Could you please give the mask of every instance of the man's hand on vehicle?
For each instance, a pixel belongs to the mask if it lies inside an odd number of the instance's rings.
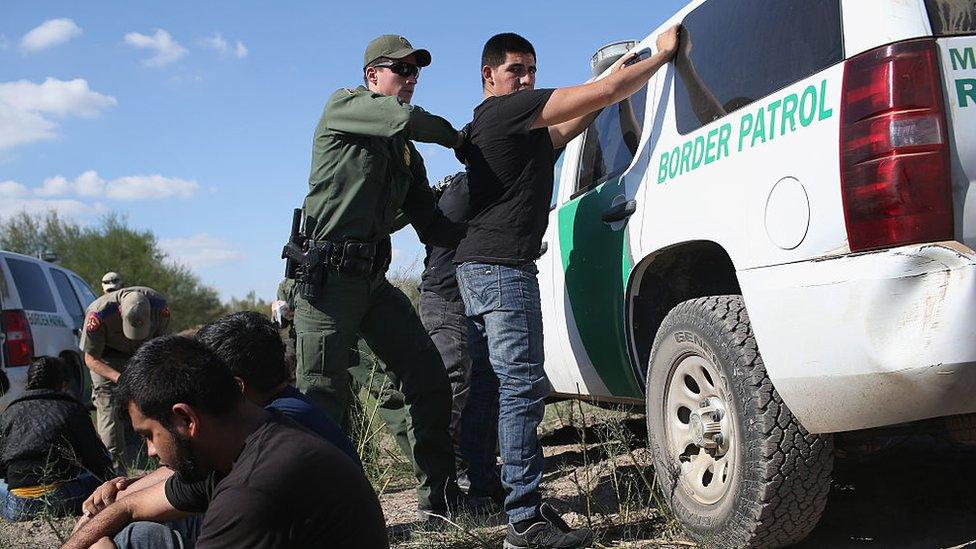
[[[659,52],[666,53],[669,59],[672,59],[678,48],[678,37],[680,26],[676,24],[659,35],[656,40],[656,46]]]

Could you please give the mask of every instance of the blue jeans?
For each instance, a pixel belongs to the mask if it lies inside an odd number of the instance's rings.
[[[39,498],[21,498],[10,492],[5,482],[0,481],[0,511],[6,520],[13,521],[24,521],[31,520],[46,509],[56,515],[76,515],[80,514],[82,502],[97,488],[101,485],[101,481],[95,478],[89,473],[85,472],[74,480],[62,484],[55,490]]]
[[[473,322],[473,332],[469,340],[472,373],[467,405],[462,416],[462,452],[468,460],[471,491],[477,494],[489,492],[494,471],[493,439],[484,432],[489,420],[497,409],[498,440],[502,461],[502,482],[507,491],[505,510],[511,523],[534,517],[541,500],[539,489],[543,471],[543,455],[536,431],[544,415],[545,399],[551,389],[543,368],[544,356],[540,294],[535,264],[509,266],[469,262],[458,266],[457,277],[467,315]]]
[[[131,523],[115,536],[113,541],[118,549],[193,549],[196,541],[199,536],[202,525],[203,514],[196,514],[179,520],[163,524],[145,521],[140,521]]]

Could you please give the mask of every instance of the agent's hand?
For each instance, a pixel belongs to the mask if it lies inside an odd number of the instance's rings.
[[[678,47],[678,37],[680,25],[675,25],[670,28],[659,35],[656,40],[656,46],[659,52],[662,52],[666,54],[668,59],[672,58],[676,52]]]
[[[120,476],[105,482],[94,491],[91,496],[82,503],[83,517],[93,517],[110,505],[115,502],[118,493],[124,490],[136,480],[136,478],[131,479]]]

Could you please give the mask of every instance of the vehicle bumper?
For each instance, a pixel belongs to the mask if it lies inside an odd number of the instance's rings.
[[[936,417],[976,412],[976,252],[957,242],[943,242],[848,255],[771,267],[743,270],[738,273],[752,324],[770,379],[788,407],[808,431],[815,433],[847,431]]]

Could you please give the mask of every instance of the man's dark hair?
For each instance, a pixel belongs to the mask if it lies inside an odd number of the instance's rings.
[[[143,415],[167,425],[171,423],[171,407],[178,403],[188,404],[198,411],[221,417],[232,410],[243,398],[240,388],[230,371],[217,355],[201,342],[182,336],[166,336],[147,341],[128,362],[119,379],[115,395],[115,406],[120,417],[129,418],[128,408],[131,401]]]
[[[27,376],[26,389],[30,390],[35,389],[41,389],[60,390],[64,387],[68,375],[66,363],[61,358],[47,356],[43,356],[35,359],[31,362],[27,372]]]
[[[499,66],[504,63],[508,53],[532,54],[535,58],[536,53],[531,43],[523,37],[514,33],[501,33],[493,36],[485,43],[482,54],[481,63],[481,67],[488,66],[494,68]],[[482,86],[485,82],[482,75]]]
[[[253,311],[245,311],[227,315],[201,328],[196,335],[197,339],[209,347],[228,367],[234,376],[240,377],[249,385],[262,392],[267,392],[275,388],[288,379],[290,374],[284,358],[285,348],[277,328],[267,316]]]

